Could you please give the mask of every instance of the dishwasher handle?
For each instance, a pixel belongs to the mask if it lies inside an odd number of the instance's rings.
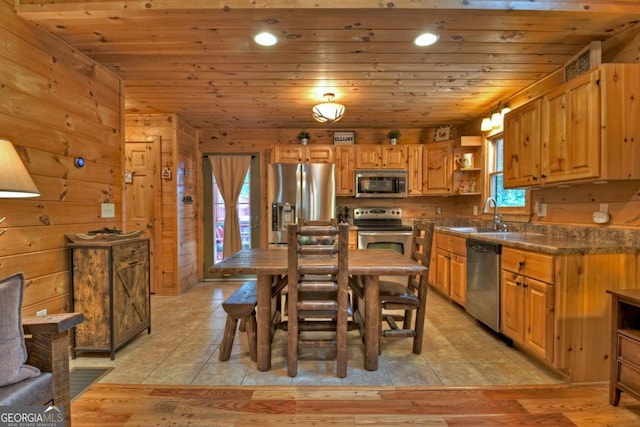
[[[472,250],[476,252],[489,253],[501,254],[502,245],[484,241],[472,239],[466,239],[466,245],[468,250]]]

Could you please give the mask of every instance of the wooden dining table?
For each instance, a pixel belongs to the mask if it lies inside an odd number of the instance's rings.
[[[365,370],[375,371],[378,367],[378,352],[381,330],[381,316],[379,293],[379,277],[383,275],[421,275],[419,297],[422,302],[417,313],[416,334],[414,338],[413,352],[419,354],[421,351],[426,309],[427,276],[428,268],[399,253],[389,249],[350,249],[348,255],[349,275],[354,276],[361,276],[364,283],[364,303],[365,307],[364,334],[365,357],[364,366]],[[216,274],[243,275],[257,275],[257,370],[268,371],[271,367],[271,353],[272,285],[287,274],[287,248],[259,248],[257,249],[244,249],[222,260],[209,268],[209,272]],[[313,260],[305,261],[304,259],[300,262],[314,262]]]

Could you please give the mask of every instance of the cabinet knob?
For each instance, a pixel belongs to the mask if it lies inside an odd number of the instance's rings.
[[[153,224],[152,223],[148,223],[147,225],[146,223],[146,227],[150,229],[151,228],[153,228]]]
[[[519,263],[518,264],[520,269],[524,268],[525,264],[525,261],[519,261]]]

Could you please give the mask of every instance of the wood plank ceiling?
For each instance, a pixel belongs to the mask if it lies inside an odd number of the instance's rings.
[[[638,31],[640,19],[639,0],[549,1],[515,1],[403,0],[393,3],[351,0],[316,2],[293,0],[265,0],[261,2],[188,0],[120,1],[21,0],[16,8],[20,16],[41,26],[125,79],[126,87],[125,111],[144,113],[178,113],[196,129],[211,128],[422,128],[445,124],[459,124],[488,113],[506,99],[558,69],[592,41],[616,40]],[[347,108],[342,121],[324,126],[312,120],[311,109],[328,90]],[[253,35],[266,29],[279,37],[279,44],[267,48],[254,44]],[[439,42],[429,47],[415,47],[413,39],[425,30],[439,35]]]

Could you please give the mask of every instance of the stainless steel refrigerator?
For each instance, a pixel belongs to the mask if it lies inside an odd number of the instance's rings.
[[[268,165],[268,177],[267,192],[269,204],[269,227],[268,242],[270,246],[287,244],[287,226],[292,223],[297,223],[299,219],[308,220],[327,220],[335,218],[335,166],[331,164],[292,164],[274,163]]]

